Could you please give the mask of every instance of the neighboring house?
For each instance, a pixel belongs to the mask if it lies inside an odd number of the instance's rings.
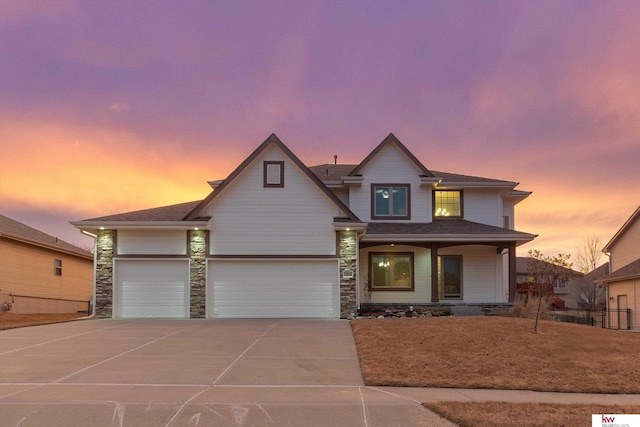
[[[88,303],[93,300],[93,254],[3,215],[0,215],[0,311],[10,310],[16,313],[60,313],[84,311],[88,310]]]
[[[606,263],[591,272],[586,274],[573,270],[568,271],[569,280],[565,284],[560,283],[553,287],[552,293],[555,299],[552,304],[553,307],[559,309],[582,309],[599,310],[603,308],[605,304],[605,291],[601,279],[608,270],[608,263]],[[528,271],[528,257],[517,257],[516,263],[517,275],[517,292],[521,294],[525,294],[534,290],[532,284],[532,279]]]
[[[631,216],[604,247],[603,252],[609,256],[610,264],[610,273],[601,280],[606,284],[608,309],[616,311],[609,313],[610,327],[626,329],[628,323],[630,328],[636,330],[640,329],[640,205]],[[630,319],[626,318],[625,312],[620,312],[616,310],[625,310],[630,309]]]
[[[565,283],[557,283],[553,288],[548,290],[549,295],[554,295],[550,302],[552,307],[557,309],[572,308],[585,308],[581,303],[581,294],[585,275],[577,271],[562,268],[566,271],[569,280]],[[528,294],[536,291],[532,276],[529,274],[528,267],[529,257],[517,257],[516,262],[516,270],[517,292],[520,294]]]
[[[205,200],[72,222],[77,228],[96,235],[96,313],[102,317],[349,317],[356,314],[361,303],[418,305],[423,304],[473,304],[508,305],[515,297],[515,246],[532,240],[536,236],[514,230],[514,207],[531,193],[515,190],[516,183],[429,170],[391,133],[359,165],[329,164],[307,168],[273,133],[224,180],[209,182],[214,189]]]

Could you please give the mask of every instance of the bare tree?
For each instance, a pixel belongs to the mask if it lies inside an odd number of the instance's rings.
[[[604,302],[605,294],[603,287],[594,280],[599,278],[589,274],[595,270],[600,263],[603,253],[602,241],[600,237],[593,235],[584,238],[583,245],[579,248],[576,259],[578,270],[586,275],[577,282],[576,290],[578,294],[577,297],[580,306],[591,311],[597,310],[598,306]]]
[[[560,254],[552,257],[543,255],[543,253],[537,250],[529,250],[529,258],[527,264],[528,273],[533,281],[532,285],[538,299],[538,304],[535,322],[534,331],[537,332],[540,313],[544,297],[553,294],[553,287],[567,283],[571,274],[572,263],[569,262],[570,254]]]
[[[595,236],[588,236],[583,240],[583,245],[579,249],[576,258],[577,267],[578,271],[586,274],[596,269],[602,257],[602,244],[601,237]]]

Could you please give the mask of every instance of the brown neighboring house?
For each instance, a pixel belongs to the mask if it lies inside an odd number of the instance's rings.
[[[551,303],[552,307],[556,309],[573,308],[583,308],[580,302],[580,287],[585,275],[577,271],[567,269],[569,278],[568,283],[558,284],[547,291],[554,297]],[[535,286],[532,282],[532,278],[528,271],[528,263],[529,257],[516,257],[516,271],[517,293],[522,294],[526,294],[535,291]]]
[[[610,273],[601,279],[607,286],[607,302],[609,310],[614,310],[610,315],[611,327],[626,329],[640,330],[640,205],[602,250],[610,257]],[[628,317],[626,309],[630,310]]]
[[[0,311],[9,311],[17,313],[58,313],[86,311],[93,298],[93,254],[45,233],[14,220],[4,215],[0,215]]]

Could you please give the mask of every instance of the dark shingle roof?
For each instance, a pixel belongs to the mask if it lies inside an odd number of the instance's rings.
[[[194,201],[167,206],[141,210],[124,213],[82,220],[88,222],[92,222],[129,221],[182,221],[186,215],[190,213],[201,201]]]
[[[69,243],[12,219],[6,216],[0,214],[0,236],[27,243],[31,243],[51,249],[74,254],[84,257],[93,258],[93,254]]]
[[[529,240],[534,238],[533,235],[509,229],[482,224],[460,219],[449,219],[445,220],[437,220],[430,223],[379,223],[377,222],[369,223],[366,234],[415,234],[426,235],[430,234],[437,235],[480,235],[489,238],[492,236],[508,236],[518,240]]]
[[[607,282],[611,282],[624,280],[634,278],[640,277],[640,259],[639,259],[621,268],[602,278],[602,281]]]
[[[530,257],[516,257],[516,272],[519,274],[528,274],[528,264]],[[584,274],[579,272],[572,269],[569,269],[562,267],[562,269],[567,270],[571,276],[584,276]],[[540,261],[543,262],[545,261]]]
[[[324,183],[341,181],[341,178],[350,174],[358,165],[352,164],[324,164],[308,167]],[[483,183],[490,184],[494,184],[517,185],[514,182],[473,176],[431,170],[432,174],[436,177],[442,179],[441,184],[445,185],[448,183],[460,183],[479,184]]]

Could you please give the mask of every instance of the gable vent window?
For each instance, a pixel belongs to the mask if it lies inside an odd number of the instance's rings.
[[[264,161],[264,178],[263,185],[265,188],[272,187],[284,187],[284,161]]]
[[[62,260],[58,259],[55,259],[54,262],[54,275],[59,276],[63,275],[62,274]]]

